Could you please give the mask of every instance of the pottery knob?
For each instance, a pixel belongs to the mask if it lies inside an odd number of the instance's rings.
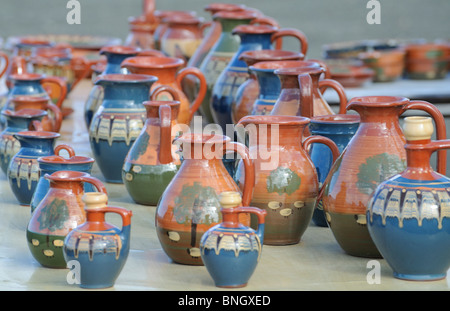
[[[226,191],[221,193],[219,197],[219,201],[222,207],[225,208],[233,208],[238,206],[241,204],[242,200],[241,196],[239,192],[230,191]]]
[[[403,128],[403,132],[407,141],[422,140],[430,140],[434,131],[434,128],[431,117],[411,116],[413,117],[405,117],[404,122]]]
[[[99,192],[88,192],[83,195],[82,199],[83,201],[86,205],[85,209],[95,209],[102,208],[106,207],[108,199],[107,195],[105,193]]]

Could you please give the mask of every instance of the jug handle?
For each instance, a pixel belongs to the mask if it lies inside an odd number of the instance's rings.
[[[302,31],[292,28],[284,28],[279,30],[271,36],[271,42],[272,42],[276,41],[281,43],[281,40],[277,40],[283,38],[281,37],[286,37],[288,36],[293,37],[299,40],[301,53],[302,53],[305,57],[308,50],[308,41],[306,36]],[[280,50],[282,48],[281,44],[278,45],[281,47],[276,46],[276,49]]]
[[[311,144],[314,143],[321,143],[326,145],[331,150],[333,158],[333,164],[335,163],[340,154],[339,148],[337,146],[332,140],[326,137],[318,135],[313,135],[315,136],[310,136],[305,139],[302,144],[304,149],[307,150],[309,149]],[[321,198],[322,198],[324,189],[327,183],[326,179],[325,181],[320,188],[318,193],[317,200],[316,202],[320,202]]]
[[[150,100],[155,101],[159,100],[157,99],[159,95],[165,92],[169,93],[172,96],[173,100],[178,101],[180,100],[178,92],[173,88],[167,85],[160,85],[158,86],[152,90],[150,97]]]
[[[131,225],[131,221],[132,211],[124,208],[118,207],[114,207],[106,206],[99,209],[95,212],[111,213],[119,214],[121,216],[122,220],[122,226],[121,235],[123,232],[123,228]]]
[[[299,94],[300,98],[299,99],[299,105],[297,113],[297,116],[300,116],[310,118],[314,117],[314,107],[312,89],[312,80],[310,74],[302,74],[298,76],[299,86],[300,91]]]
[[[3,67],[1,72],[0,73],[0,78],[5,74],[9,66],[9,59],[7,54],[3,52],[0,51],[0,58],[3,58],[5,61],[5,66]]]
[[[37,120],[33,120],[30,125],[29,128],[30,130],[39,131],[43,131],[43,129],[41,121]]]
[[[84,182],[86,182],[91,184],[94,185],[97,190],[102,193],[107,194],[107,192],[106,188],[102,182],[99,179],[92,176],[84,176],[80,179]]]
[[[203,35],[204,35],[205,31],[206,28],[207,30],[207,28],[212,26],[213,25],[212,21],[208,21],[203,23],[202,23],[200,27],[200,30]]]
[[[188,75],[193,75],[198,78],[200,82],[199,84],[199,88],[197,96],[194,100],[189,109],[189,123],[194,115],[194,114],[200,107],[206,95],[207,89],[207,82],[205,77],[201,70],[195,67],[185,67],[178,72],[176,79],[179,88],[182,89],[182,82],[184,78]]]
[[[257,216],[258,224],[258,226],[256,232],[261,242],[261,246],[263,244],[264,230],[265,222],[265,218],[267,214],[267,211],[259,208],[253,207],[244,206],[240,207],[236,207],[235,210],[239,213],[249,213],[253,214]]]
[[[320,81],[319,82],[319,89],[322,91],[329,87],[335,90],[337,93],[339,97],[340,105],[339,114],[346,114],[346,107],[348,102],[344,87],[338,81],[330,79],[324,79]]]
[[[168,164],[173,161],[172,152],[172,141],[171,137],[172,123],[172,112],[170,106],[166,105],[161,105],[159,108],[160,130],[160,137],[159,160],[160,164]]]
[[[81,67],[83,68],[81,74],[76,78],[71,87],[72,89],[83,79],[87,78],[89,73],[90,73],[91,65],[89,61],[88,61],[83,57],[73,57],[71,61],[71,66],[73,71],[77,67]]]
[[[236,142],[229,142],[225,144],[224,153],[227,151],[233,151],[241,156],[244,166],[244,170],[245,178],[242,197],[242,206],[249,206],[253,195],[253,190],[255,183],[255,170],[253,161],[251,160],[248,148],[244,145],[240,143]]]
[[[60,108],[61,108],[67,94],[67,86],[65,82],[61,78],[55,77],[45,77],[41,80],[41,84],[52,84],[56,85],[59,89],[60,91],[60,95],[58,99],[57,100],[56,105]]]
[[[318,59],[310,59],[309,61],[315,62],[319,64],[324,70],[324,74],[323,72],[324,77],[322,78],[327,79],[331,79],[331,72],[328,65],[323,61]],[[325,91],[324,89],[322,93]]]
[[[74,156],[75,156],[75,152],[73,148],[70,146],[66,144],[61,144],[57,146],[56,146],[54,150],[54,154],[57,155],[59,155],[60,151],[63,150],[67,151],[70,158]]]
[[[407,110],[421,110],[426,112],[431,115],[435,123],[436,129],[436,136],[437,140],[446,140],[446,129],[445,120],[442,114],[436,106],[428,102],[419,100],[412,100],[403,107],[399,115],[403,114]],[[437,170],[440,174],[445,175],[446,173],[446,150],[438,150],[437,161]]]
[[[46,107],[49,110],[54,113],[54,120],[52,130],[54,132],[59,132],[61,128],[63,116],[61,109],[56,105],[50,102],[49,101]]]

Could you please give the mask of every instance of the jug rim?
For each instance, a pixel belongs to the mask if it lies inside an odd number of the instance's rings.
[[[125,59],[121,64],[121,67],[125,67],[127,66],[139,68],[172,68],[179,67],[185,64],[185,60],[176,57],[146,56],[136,56]]]
[[[19,95],[12,98],[11,97],[11,102],[24,102],[43,103],[48,103],[49,101],[48,97],[41,96],[27,95]]]
[[[240,54],[239,58],[243,60],[246,59],[250,59],[263,62],[264,61],[272,61],[291,60],[295,60],[298,58],[304,58],[304,54],[299,52],[290,51],[284,50],[276,50],[267,49],[263,50],[258,50],[246,51]]]
[[[57,155],[52,155],[50,156],[46,156],[40,157],[36,160],[40,163],[44,163],[49,164],[47,163],[62,164],[85,164],[92,163],[96,160],[90,157],[80,156],[73,156],[69,158],[65,158],[61,156]]]
[[[53,181],[83,181],[80,179],[82,179],[86,177],[90,177],[91,175],[87,173],[83,172],[66,170],[62,170],[54,172],[51,174],[45,174],[44,177],[45,179]]]
[[[1,114],[5,116],[17,116],[25,118],[33,118],[47,115],[48,113],[45,111],[40,109],[30,108],[25,108],[15,111],[7,110],[1,111]]]
[[[298,72],[302,72],[307,70],[311,71],[313,69],[324,70],[319,63],[311,61],[293,60],[283,60],[279,61],[267,61],[259,62],[249,67],[250,70],[257,71],[268,71],[276,73],[274,74],[282,73],[286,72],[292,74],[297,74]],[[309,65],[305,62],[310,62],[311,64]]]
[[[333,115],[327,115],[315,116],[310,119],[311,123],[322,124],[351,124],[360,123],[360,116],[357,114],[337,114]]]
[[[408,98],[400,96],[382,95],[371,95],[369,96],[362,96],[354,97],[349,101],[347,105],[348,109],[352,106],[359,105],[366,107],[385,107],[402,106],[410,101]]]
[[[310,119],[306,117],[301,116],[281,115],[251,115],[241,118],[237,125],[250,124],[266,124],[287,125],[304,125],[310,123]]]
[[[100,55],[107,53],[117,54],[126,55],[138,54],[140,50],[139,48],[129,46],[119,45],[113,45],[109,46],[103,46],[99,52]]]
[[[159,79],[155,76],[142,74],[122,74],[119,73],[115,74],[107,74],[101,75],[97,77],[94,83],[96,84],[100,82],[100,81],[115,82],[127,83],[148,82],[155,82]]]
[[[46,75],[35,73],[21,73],[19,74],[15,73],[17,74],[13,74],[8,77],[12,80],[25,81],[34,81],[43,79],[45,76]]]
[[[57,138],[61,136],[59,133],[47,131],[21,131],[14,134],[20,137],[24,137],[35,138],[37,137],[42,138]]]
[[[232,31],[232,34],[272,34],[278,31],[279,30],[275,27],[270,25],[266,25],[262,24],[264,25],[239,25],[235,27]]]

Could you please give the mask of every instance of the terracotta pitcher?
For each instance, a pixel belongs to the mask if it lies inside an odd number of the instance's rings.
[[[233,114],[231,114],[233,123],[235,124],[243,117],[251,114],[254,104],[260,93],[260,86],[258,82],[256,74],[249,69],[249,78],[243,83],[242,83],[236,91],[235,100],[231,109]],[[256,50],[254,51],[247,51],[240,54],[239,58],[246,63],[248,68],[260,62],[271,61],[287,61],[292,60],[294,61],[303,60],[305,56],[299,52],[280,50]]]
[[[176,140],[181,144],[183,160],[179,170],[163,194],[157,206],[155,223],[158,238],[167,256],[177,263],[193,265],[203,265],[199,247],[201,236],[211,227],[221,222],[219,196],[222,191],[241,191],[226,169],[222,161],[225,153],[230,152],[238,152],[241,156],[244,163],[247,178],[243,184],[243,206],[249,206],[253,190],[254,180],[254,168],[246,147],[239,143],[230,142],[230,137],[219,135],[197,134],[187,133]],[[249,215],[242,214],[239,220],[244,225],[249,225]]]
[[[19,151],[21,146],[19,141],[14,136],[14,134],[22,131],[33,130],[43,131],[42,130],[41,120],[48,114],[43,110],[29,109],[23,109],[18,111],[3,111],[2,113],[6,120],[6,126],[0,135],[0,166],[4,174],[6,174],[12,157]]]
[[[120,274],[127,260],[130,248],[131,234],[131,223],[132,211],[124,208],[107,205],[108,196],[104,193],[98,192],[85,193],[82,199],[85,204],[86,221],[69,232],[64,240],[63,254],[66,262],[68,263],[73,260],[79,263],[80,270],[79,281],[80,287],[95,289],[112,287]],[[107,222],[105,216],[110,213],[118,214],[121,218],[122,224],[121,228]]]
[[[157,10],[154,15],[158,22],[158,24],[153,35],[154,45],[154,49],[162,51],[161,40],[162,38],[169,27],[168,22],[168,18],[175,17],[196,17],[196,12],[187,10],[186,11],[180,10]]]
[[[35,109],[47,111],[47,115],[41,120],[41,124],[44,131],[55,132],[59,132],[62,124],[63,116],[61,109],[50,101],[49,102],[47,97],[42,97],[26,95],[18,96],[11,99],[12,106],[14,111],[18,111],[24,109]]]
[[[450,209],[447,203],[449,195],[450,181],[445,171],[436,172],[430,164],[430,156],[435,151],[450,148],[450,140],[431,140],[433,132],[433,123],[430,117],[405,117],[403,129],[406,140],[405,148],[407,157],[406,169],[384,181],[377,187],[368,205],[367,214],[367,224],[370,235],[381,254],[393,270],[394,277],[405,280],[422,281],[430,281],[444,279],[450,266],[450,251],[449,226]]]
[[[180,110],[178,116],[178,122],[181,124],[189,124],[193,116],[201,104],[205,96],[207,87],[205,78],[203,74],[199,69],[192,67],[187,67],[183,68],[185,62],[181,59],[172,57],[149,57],[140,56],[127,59],[122,63],[122,67],[132,72],[130,73],[151,75],[159,78],[152,87],[152,90],[162,85],[168,85],[176,91],[177,99],[162,93],[157,99],[160,100],[175,100],[180,101]],[[188,76],[192,76],[200,80],[200,88],[194,101],[191,104],[183,90],[182,86],[184,79]]]
[[[126,156],[122,172],[123,181],[129,194],[135,202],[139,204],[156,206],[161,196],[166,188],[177,172],[181,162],[176,146],[172,144],[173,140],[178,136],[177,129],[177,120],[180,107],[180,102],[176,101],[148,101],[144,103],[147,113],[147,118],[141,133],[132,146]]]
[[[330,148],[335,160],[339,155],[339,150],[335,143],[328,138],[321,136],[310,136],[305,139],[304,132],[310,121],[307,117],[285,116],[259,115],[261,116],[246,116],[239,121],[238,125],[245,127],[248,137],[249,152],[254,162],[256,181],[250,205],[267,211],[265,224],[264,243],[271,245],[286,245],[299,243],[311,220],[318,197],[319,191],[319,182],[317,172],[308,152],[312,144],[319,143],[324,144]],[[237,178],[240,185],[244,180],[246,175],[240,163],[237,169]]]
[[[286,28],[279,29],[275,27],[266,25],[239,25],[233,29],[232,33],[239,36],[240,40],[240,44],[238,50],[218,77],[212,90],[210,106],[214,122],[220,125],[224,131],[226,124],[232,124],[231,113],[231,109],[235,102],[236,92],[240,85],[246,81],[249,77],[248,68],[246,63],[240,59],[240,55],[246,51],[253,50],[272,49],[275,42],[286,37],[293,37],[299,42],[302,55],[306,55],[308,48],[308,41],[305,35],[300,31],[296,29]]]
[[[438,139],[445,139],[446,135],[445,121],[439,110],[432,104],[421,101],[411,101],[407,98],[391,96],[368,96],[352,98],[346,109],[356,111],[360,116],[360,125],[357,131],[331,169],[323,186],[323,206],[328,224],[341,248],[350,255],[362,257],[380,257],[380,253],[373,242],[368,232],[366,218],[366,211],[370,197],[378,185],[389,177],[402,171],[406,168],[405,138],[401,130],[399,117],[407,110],[423,110],[432,116],[436,125]],[[438,171],[445,171],[445,155],[440,151],[438,155]]]
[[[339,106],[339,114],[346,114],[347,97],[345,90],[341,84],[335,80],[329,79],[320,79],[326,70],[322,67],[319,68],[315,67],[294,67],[292,68],[281,68],[276,70],[275,73],[279,78],[281,83],[281,89],[279,97],[275,103],[271,114],[278,115],[301,115],[306,117],[310,117],[324,115],[336,114],[322,96],[321,90],[325,88],[332,88],[337,92],[340,101]],[[312,107],[313,110],[301,112],[301,109]],[[312,101],[312,106],[309,104],[302,103]]]
[[[82,199],[84,192],[84,183],[91,183],[96,187],[98,192],[107,193],[106,189],[100,180],[86,173],[73,171],[59,171],[49,175],[44,176],[50,181],[50,187],[46,195],[37,207],[32,215],[27,227],[26,234],[29,249],[32,255],[42,266],[50,268],[66,268],[67,266],[63,252],[64,240],[68,233],[86,221],[86,216]]]
[[[156,29],[157,25],[154,21],[149,21],[145,16],[141,16],[133,17],[135,16],[128,18],[129,29],[129,33],[125,40],[124,45],[138,48],[143,49],[155,49],[153,33]]]

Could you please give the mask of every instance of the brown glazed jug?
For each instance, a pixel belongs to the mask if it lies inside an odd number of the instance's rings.
[[[207,88],[205,77],[199,69],[192,67],[187,67],[183,68],[185,62],[181,59],[173,57],[163,57],[141,56],[127,58],[122,64],[122,67],[130,71],[131,73],[149,75],[159,78],[153,85],[151,89],[153,90],[161,85],[169,86],[176,91],[178,96],[175,100],[180,101],[180,110],[178,116],[178,122],[181,124],[189,124],[194,114],[200,106],[205,96]],[[200,87],[196,97],[191,104],[182,88],[183,81],[188,74],[196,77],[200,82]],[[161,93],[156,100],[174,100],[173,97],[165,93]]]
[[[11,99],[14,111],[19,111],[23,109],[36,109],[40,110],[47,111],[47,115],[42,118],[41,123],[43,131],[55,132],[59,132],[61,128],[62,123],[63,115],[60,108],[54,104],[49,101],[47,97],[42,97],[26,95],[18,96]]]
[[[307,117],[336,114],[322,96],[321,90],[327,88],[332,88],[337,92],[340,101],[339,108],[339,114],[346,114],[347,97],[344,88],[338,81],[331,79],[319,79],[326,72],[323,67],[310,67],[285,68],[281,68],[274,71],[281,81],[281,88],[280,95],[275,104],[271,113],[274,115],[299,115]],[[312,107],[314,110],[301,112],[305,107]],[[312,105],[304,105],[303,102],[312,101]]]
[[[224,154],[237,152],[242,158],[247,176],[242,188],[242,206],[249,206],[252,195],[255,175],[253,163],[249,156],[248,149],[242,144],[235,142],[231,142],[229,137],[221,135],[198,134],[188,133],[175,140],[181,147],[183,160],[179,170],[172,181],[164,192],[157,206],[155,222],[157,235],[164,251],[174,262],[183,264],[196,265],[203,265],[199,247],[201,237],[208,229],[222,222],[219,198],[220,193],[227,191],[240,191],[239,187],[228,172],[223,163]],[[246,214],[241,214],[239,219],[242,224],[248,226],[250,222],[250,216]]]
[[[340,156],[332,167],[324,183],[323,192],[323,207],[328,224],[341,248],[347,253],[354,256],[378,258],[380,254],[370,236],[367,228],[366,211],[370,197],[379,184],[394,175],[403,171],[406,167],[405,137],[400,127],[399,117],[406,111],[413,110],[422,110],[430,114],[435,122],[437,139],[445,139],[446,135],[445,121],[440,111],[432,104],[422,101],[411,101],[405,97],[385,96],[368,96],[352,98],[346,109],[356,111],[360,116],[360,126]],[[445,150],[440,150],[437,156],[439,172],[445,171]]]
[[[332,140],[323,136],[315,135],[305,139],[304,132],[311,119],[298,116],[288,116],[256,115],[254,116],[246,116],[239,121],[238,126],[243,126],[248,138],[249,151],[255,166],[255,184],[250,206],[254,206],[267,211],[264,236],[264,243],[270,245],[286,245],[299,243],[303,234],[310,223],[319,193],[319,182],[317,172],[308,152],[311,144],[318,143],[324,144],[330,148],[335,160],[340,154],[338,147]],[[236,177],[240,184],[245,180],[245,173],[242,169],[242,164],[239,164]]]
[[[147,101],[142,104],[146,107],[147,119],[139,136],[133,144],[126,156],[122,172],[122,178],[128,192],[134,201],[139,204],[155,206],[166,188],[178,170],[181,163],[176,146],[172,144],[173,140],[178,136],[177,120],[180,107],[180,101]]]

